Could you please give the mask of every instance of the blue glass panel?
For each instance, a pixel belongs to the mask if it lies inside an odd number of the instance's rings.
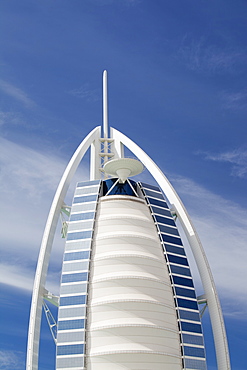
[[[86,296],[84,295],[79,295],[81,296],[77,296],[61,297],[60,300],[60,306],[77,305],[81,304],[85,304],[86,300]]]
[[[153,191],[145,189],[144,191],[145,191],[146,196],[154,198],[158,198],[159,199],[164,200],[163,194],[162,193]]]
[[[148,198],[149,201],[151,205],[154,205],[159,206],[164,208],[168,208],[167,203],[164,201],[159,200],[151,198]]]
[[[182,334],[183,342],[185,343],[192,344],[201,345],[205,344],[203,342],[203,338],[202,336],[187,334],[182,333],[184,334]]]
[[[88,273],[86,272],[80,272],[82,273],[67,274],[63,274],[62,277],[62,283],[74,282],[85,281],[88,279]]]
[[[67,240],[75,240],[91,238],[92,236],[92,230],[88,230],[86,231],[76,232],[68,233],[67,236]]]
[[[183,246],[181,245],[183,245],[181,239],[179,238],[173,237],[169,235],[161,234],[162,240],[165,242],[174,244],[179,245]]]
[[[155,214],[155,218],[158,223],[167,224],[167,225],[176,226],[176,225],[173,219],[169,218],[156,215]],[[170,214],[169,216],[171,216]]]
[[[178,247],[171,245],[166,244],[165,247],[166,251],[172,253],[176,254],[183,255],[185,256],[185,252],[183,248]]]
[[[157,191],[159,191],[160,193],[160,191],[159,187],[152,185],[142,182],[141,183],[142,187],[144,188],[151,189]]]
[[[197,301],[193,301],[181,298],[177,298],[178,306],[180,307],[187,308],[195,310],[199,310],[198,309]]]
[[[191,273],[189,268],[186,268],[170,264],[172,265],[170,265],[171,271],[172,273],[182,275],[191,276]]]
[[[199,357],[205,357],[204,349],[203,348],[199,348],[195,347],[184,346],[184,353],[186,356]]]
[[[200,324],[191,323],[185,322],[181,322],[182,331],[185,331],[198,333],[202,333],[202,329]]]
[[[175,287],[176,294],[180,296],[183,296],[191,298],[196,298],[195,291],[193,290],[177,287]]]
[[[174,284],[186,286],[190,287],[194,287],[192,279],[183,278],[183,277],[174,276],[173,278]]]
[[[101,180],[95,180],[91,181],[79,182],[77,184],[77,188],[82,187],[96,185],[100,184]]]
[[[127,181],[124,183],[117,182],[118,179],[116,178],[113,178],[103,181],[103,195],[106,195],[111,188],[112,188],[108,195],[125,195],[136,196],[133,190],[130,185]],[[133,188],[136,190],[137,187],[136,182],[132,181],[134,180],[129,180]],[[112,185],[117,184],[114,186]]]
[[[159,225],[159,227],[160,231],[166,233],[179,236],[178,230],[176,228],[172,228],[168,226],[163,225]]]
[[[179,310],[179,314],[181,319],[196,321],[199,321],[200,323],[200,317],[198,312],[194,312],[183,310]]]
[[[171,262],[182,265],[188,266],[188,263],[187,258],[177,257],[179,256],[169,255],[168,253],[168,260]]]
[[[64,261],[68,261],[84,259],[89,259],[89,257],[90,251],[81,251],[79,252],[65,253],[64,256]]]
[[[151,209],[153,213],[158,214],[163,216],[172,217],[171,213],[169,209],[159,208],[151,205]],[[172,219],[173,221],[173,218]]]
[[[83,319],[77,319],[73,320],[68,320],[58,321],[58,330],[69,330],[78,329],[82,329],[84,328],[85,320]]]
[[[185,368],[199,370],[207,370],[206,361],[193,359],[184,359]]]
[[[98,194],[94,194],[96,195],[81,196],[77,197],[74,198],[73,203],[74,204],[86,202],[92,202],[97,200]]]
[[[79,354],[83,354],[84,350],[84,345],[82,344],[76,344],[72,345],[58,345],[57,348],[57,355],[68,355]]]
[[[72,214],[70,217],[70,221],[76,221],[85,220],[94,219],[94,217],[95,213],[93,212],[86,212],[82,213]]]

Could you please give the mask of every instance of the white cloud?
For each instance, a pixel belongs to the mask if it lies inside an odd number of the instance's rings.
[[[8,263],[0,263],[0,268],[1,272],[0,279],[0,283],[12,286],[16,288],[23,289],[23,290],[32,291],[34,280],[34,269],[26,267],[21,263],[15,263],[10,264]],[[53,272],[49,274],[46,286],[47,286],[48,290],[54,294],[58,294],[59,290],[60,272]]]
[[[205,157],[205,159],[215,161],[217,162],[228,163],[231,165],[231,174],[232,176],[236,176],[241,178],[245,178],[247,175],[247,150],[242,148],[239,148],[234,150],[226,152],[215,154],[204,153]]]
[[[22,118],[21,118],[19,113],[8,112],[0,111],[0,126],[7,125],[8,124],[14,125],[18,125],[23,124],[23,122]]]
[[[89,87],[89,83],[88,85],[87,83],[82,86],[76,89],[69,91],[69,95],[70,94],[85,100],[89,102],[93,102],[98,101],[101,99],[101,94],[99,89],[93,89]]]
[[[240,68],[246,64],[246,54],[242,50],[225,48],[225,49],[216,46],[208,43],[208,41],[204,36],[197,41],[191,39],[189,35],[185,35],[183,39],[180,47],[178,51],[178,55],[179,59],[183,61],[189,69],[196,71],[203,72],[212,73],[239,72]]]
[[[24,355],[22,352],[16,351],[0,350],[0,370],[22,370],[24,365]]]
[[[241,110],[247,108],[247,92],[245,91],[231,92],[227,92],[225,91],[220,94],[220,98],[222,102],[222,107],[225,109],[237,110]]]
[[[1,150],[0,155],[0,180],[1,202],[1,211],[4,216],[2,219],[0,235],[4,252],[17,250],[20,255],[21,249],[24,254],[31,250],[30,258],[36,256],[35,250],[41,239],[47,213],[52,200],[53,195],[58,184],[66,164],[60,159],[53,156],[40,153],[32,149],[21,146],[4,139],[0,139]]]
[[[7,95],[11,96],[11,97],[25,105],[28,108],[32,108],[36,105],[34,101],[28,97],[28,95],[21,89],[3,80],[0,80],[0,89]]]

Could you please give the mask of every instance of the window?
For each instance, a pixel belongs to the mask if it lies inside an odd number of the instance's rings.
[[[169,209],[160,208],[153,206],[151,208],[153,213],[158,214],[163,216],[172,217],[171,213]],[[173,218],[170,219],[173,220]]]
[[[154,190],[160,192],[160,191],[159,187],[153,185],[147,184],[143,182],[141,182],[142,187],[145,188]]]
[[[176,254],[183,255],[185,256],[185,252],[183,248],[178,247],[171,245],[167,245],[169,244],[165,245],[165,247],[166,251],[172,253]]]
[[[97,185],[99,185],[101,181],[102,180],[93,180],[95,181],[90,181],[80,182],[77,184],[77,188],[82,187]]]
[[[186,286],[190,287],[194,287],[192,279],[183,278],[183,277],[174,276],[173,278],[174,284]]]
[[[58,343],[75,342],[83,342],[85,339],[85,331],[83,330],[84,331],[80,331],[74,332],[76,331],[71,332],[67,332],[59,331],[57,337],[57,339]]]
[[[77,204],[73,204],[72,207],[71,215],[75,213],[87,211],[95,211],[96,207],[96,201],[94,202],[85,203]]]
[[[162,239],[166,244],[166,242],[169,243],[179,245],[183,246],[181,245],[183,245],[181,239],[179,238],[173,237],[169,235],[161,234]]]
[[[91,230],[87,230],[87,231],[76,232],[68,233],[67,235],[67,239],[68,241],[71,240],[85,239],[93,237],[92,236],[92,232]]]
[[[188,311],[184,310],[179,310],[179,314],[181,319],[196,321],[197,321],[201,322],[200,321],[199,313],[197,312]]]
[[[81,304],[85,304],[86,300],[86,295],[80,295],[78,296],[61,297],[60,300],[60,306],[77,305]]]
[[[159,192],[157,192],[150,190],[145,189],[144,191],[145,191],[146,196],[154,198],[158,198],[159,199],[164,200],[163,194]]]
[[[84,317],[86,313],[86,306],[77,306],[73,307],[64,307],[61,309],[59,309],[59,320],[62,318],[67,318]]]
[[[206,362],[202,360],[192,359],[184,359],[184,363],[186,368],[190,369],[201,370],[207,370]]]
[[[85,320],[83,319],[77,319],[73,320],[70,320],[58,321],[58,330],[69,330],[78,329],[82,329],[84,328]]]
[[[172,273],[182,275],[191,276],[191,274],[190,269],[179,266],[174,265],[170,265],[171,271]]]
[[[95,213],[93,212],[83,212],[85,213],[80,213],[72,214],[70,218],[70,221],[78,221],[83,220],[94,219],[94,217]]]
[[[202,345],[204,344],[203,342],[203,338],[202,336],[187,334],[183,333],[182,336],[184,344],[185,343],[198,345]]]
[[[184,353],[186,356],[201,357],[205,357],[204,348],[200,348],[194,347],[184,346]]]
[[[184,308],[188,308],[194,310],[198,310],[198,308],[197,301],[194,301],[181,298],[177,298],[178,306]],[[184,328],[183,330],[185,330]],[[190,331],[189,329],[188,331]]]
[[[159,200],[151,198],[148,198],[149,201],[151,205],[154,205],[159,206],[164,208],[168,208],[167,203],[164,201]]]
[[[82,344],[74,344],[72,345],[58,345],[57,348],[57,355],[65,355],[82,354],[84,351],[84,345]]]
[[[176,226],[176,225],[173,219],[169,218],[156,215],[155,214],[155,218],[158,223],[167,224],[167,225]]]
[[[66,242],[66,246],[65,248],[66,252],[70,251],[79,250],[86,250],[90,249],[91,245],[91,240],[80,240],[76,241],[72,241]]]
[[[97,194],[98,192],[99,187],[96,185],[97,186],[84,187],[80,188],[76,188],[75,192],[75,196],[86,195],[93,194]]]
[[[82,369],[84,366],[84,356],[80,356],[78,355],[75,357],[70,357],[66,358],[60,357],[57,358],[56,368],[58,369],[71,368]]]
[[[91,195],[85,196],[75,197],[73,201],[74,204],[88,202],[92,202],[97,200],[97,196],[98,196],[96,193],[95,195]]]
[[[202,329],[200,324],[191,323],[185,322],[181,322],[182,331],[193,332],[198,333],[202,333]]]
[[[183,296],[191,298],[196,298],[195,291],[193,290],[177,287],[175,287],[176,295],[181,296]]]
[[[93,228],[93,226],[94,220],[82,220],[84,221],[69,222],[68,229],[68,233],[70,233],[76,231],[89,230]]]
[[[88,273],[86,272],[80,272],[82,273],[67,274],[63,274],[62,277],[62,283],[76,282],[83,281],[87,281],[88,277]]]
[[[188,266],[188,263],[187,258],[178,257],[173,255],[169,255],[168,253],[168,260],[171,262],[182,265]]]
[[[159,227],[160,231],[166,233],[179,236],[179,234],[177,228],[173,228],[168,226],[163,225],[159,225]]]
[[[84,259],[89,259],[89,253],[91,252],[87,251],[82,251],[78,252],[66,253],[64,255],[64,261],[68,261]]]
[[[84,260],[80,261],[73,261],[68,263],[64,263],[63,266],[63,273],[68,272],[74,272],[85,271],[83,270],[88,271],[89,265],[89,260]]]

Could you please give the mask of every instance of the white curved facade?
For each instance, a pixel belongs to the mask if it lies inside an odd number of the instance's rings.
[[[92,250],[89,286],[87,334],[87,352],[86,369],[91,370],[98,370],[102,369],[119,370],[124,368],[150,370],[156,369],[160,370],[167,366],[172,370],[181,370],[182,366],[179,333],[172,289],[165,259],[161,249],[160,243],[155,226],[144,200],[132,197],[112,195],[100,198],[96,220]]]

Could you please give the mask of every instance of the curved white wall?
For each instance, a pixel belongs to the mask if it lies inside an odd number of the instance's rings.
[[[182,366],[177,319],[175,312],[174,301],[168,271],[154,223],[147,206],[143,200],[132,197],[115,195],[100,198],[96,219],[90,272],[87,331],[87,370],[121,370],[125,369],[162,370],[166,367],[170,370],[181,370]]]

